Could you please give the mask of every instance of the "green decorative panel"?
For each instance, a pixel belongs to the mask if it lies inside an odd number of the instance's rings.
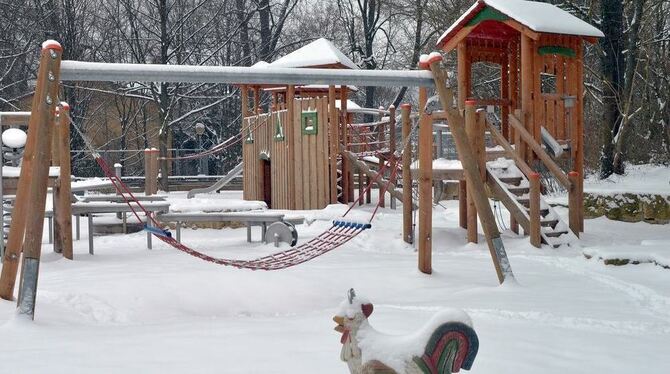
[[[561,55],[567,57],[573,58],[576,56],[576,52],[572,48],[557,46],[544,46],[538,48],[539,55]]]
[[[285,139],[285,138],[283,126],[281,121],[281,117],[279,113],[276,114],[275,128],[274,137],[273,135],[274,140],[278,142],[286,140]]]
[[[467,23],[467,26],[474,26],[484,21],[488,20],[501,21],[505,21],[509,19],[509,17],[493,8],[487,6],[483,9],[474,17]]]
[[[301,127],[303,135],[316,135],[318,132],[318,117],[316,111],[303,111],[301,114]]]

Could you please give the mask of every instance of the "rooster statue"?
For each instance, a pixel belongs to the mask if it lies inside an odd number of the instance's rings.
[[[373,310],[373,305],[362,297],[357,297],[353,289],[350,289],[337,314],[333,319],[338,324],[334,329],[342,334],[341,341],[342,345],[341,359],[347,363],[351,374],[432,374],[455,373],[463,369],[470,370],[478,350],[479,342],[468,315],[461,310],[449,309],[439,312],[418,332],[404,336],[397,336],[382,334],[370,326],[368,319]]]

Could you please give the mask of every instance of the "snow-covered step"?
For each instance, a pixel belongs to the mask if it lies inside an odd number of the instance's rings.
[[[530,222],[529,208],[530,204],[529,189],[529,182],[525,175],[518,169],[512,160],[504,159],[499,159],[494,161],[487,162],[488,181],[492,189],[525,230],[528,231]],[[540,195],[540,232],[543,242],[554,247],[572,243],[577,239],[568,226],[548,203]]]

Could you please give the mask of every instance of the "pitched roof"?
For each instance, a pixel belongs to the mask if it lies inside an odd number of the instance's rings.
[[[495,12],[494,17],[508,17],[536,32],[561,34],[592,37],[604,37],[603,33],[597,28],[552,4],[533,1],[517,0],[478,0],[455,22],[446,30],[438,40],[437,46],[441,47],[449,41],[455,34],[472,21],[483,11],[488,7],[492,8]]]
[[[294,68],[298,68],[335,66],[341,68],[354,69],[358,69],[357,65],[342,52],[331,42],[324,38],[320,38],[300,48],[289,54],[284,56],[269,64],[270,67]]]

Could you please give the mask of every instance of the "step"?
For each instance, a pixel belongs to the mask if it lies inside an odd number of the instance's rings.
[[[566,234],[569,232],[567,231],[546,231],[548,232],[544,232],[544,235],[548,237],[558,237],[564,234]]]
[[[551,220],[541,220],[540,224],[541,224],[542,227],[548,227],[555,228],[559,221],[557,219],[553,219]]]
[[[502,182],[508,184],[516,186],[519,186],[522,180],[522,177],[499,177],[498,179]]]
[[[530,190],[529,187],[523,187],[513,186],[507,188],[508,190],[509,191],[515,195],[520,196],[529,193]]]

